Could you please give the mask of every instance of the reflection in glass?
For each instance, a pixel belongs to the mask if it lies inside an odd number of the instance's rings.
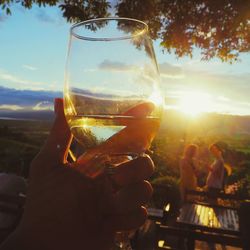
[[[146,24],[137,20],[122,18],[104,18],[83,22],[72,26],[67,63],[65,82],[65,113],[70,128],[75,138],[82,146],[86,150],[98,145],[97,149],[91,151],[89,159],[101,153],[111,155],[120,154],[133,155],[143,153],[150,145],[159,127],[162,104],[162,99],[159,88],[159,75],[151,40],[148,36],[148,29]],[[144,109],[143,115],[138,114],[137,108]]]

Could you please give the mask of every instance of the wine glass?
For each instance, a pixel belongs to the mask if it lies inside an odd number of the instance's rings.
[[[64,94],[64,111],[71,131],[75,139],[81,147],[81,151],[75,150],[74,154],[86,153],[79,158],[84,162],[84,166],[81,170],[84,174],[92,178],[107,169],[110,174],[121,162],[130,160],[144,153],[149,147],[159,128],[163,101],[159,87],[159,72],[151,40],[148,34],[148,26],[142,21],[126,18],[98,18],[73,25],[70,31],[70,38],[66,68]]]

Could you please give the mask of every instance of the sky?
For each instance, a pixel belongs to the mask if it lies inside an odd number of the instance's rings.
[[[63,91],[65,64],[69,38],[69,29],[71,25],[62,16],[59,8],[55,7],[40,8],[35,6],[30,10],[26,10],[17,5],[13,7],[11,16],[5,16],[0,11],[0,86],[17,89],[59,91]],[[163,53],[159,45],[159,41],[154,41],[154,47],[161,75],[161,85],[166,102],[166,108],[174,109],[178,109],[184,112],[195,114],[203,112],[215,112],[245,115],[250,115],[250,53],[245,53],[240,55],[240,61],[231,65],[226,63],[222,63],[219,59],[214,59],[208,62],[200,60],[199,50],[195,49],[193,58],[186,57],[177,59],[174,54]]]

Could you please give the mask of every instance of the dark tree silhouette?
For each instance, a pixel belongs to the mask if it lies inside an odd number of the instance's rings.
[[[168,51],[174,50],[177,56],[189,55],[192,56],[193,47],[195,46],[201,49],[202,57],[205,61],[214,57],[218,57],[223,61],[232,61],[238,58],[238,53],[250,50],[250,0],[222,0],[218,1],[214,0],[150,0],[121,0],[116,7],[118,16],[126,16],[140,19],[146,21],[149,25],[151,29],[151,34],[153,38],[160,38],[162,47]]]
[[[250,0],[154,0],[117,0],[115,7],[116,15],[122,17],[130,17],[142,20],[149,24],[151,35],[153,39],[160,38],[163,51],[173,52],[179,57],[186,55],[192,56],[193,48],[197,47],[201,49],[202,59],[207,60],[217,57],[224,61],[232,62],[238,59],[239,52],[248,52],[250,49]],[[0,0],[0,5],[9,15],[11,12],[10,8],[12,3],[20,3],[26,8],[31,8],[35,3],[41,6],[57,4],[62,11],[64,17],[70,22],[81,21],[92,18],[110,16],[110,11],[111,1],[105,0],[63,0],[65,1],[54,0],[50,1],[46,0]]]
[[[84,20],[100,17],[108,17],[109,15],[108,11],[111,6],[109,2],[110,1],[102,0],[64,0],[64,3],[59,5],[59,6],[63,12],[63,16],[67,19],[67,21],[73,22],[78,21],[86,21]]]

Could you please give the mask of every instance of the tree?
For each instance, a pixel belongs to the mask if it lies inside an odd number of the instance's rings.
[[[82,21],[93,18],[101,17],[105,17],[109,16],[108,10],[111,7],[109,1],[103,0],[0,0],[0,6],[2,6],[2,9],[6,11],[7,14],[11,14],[11,5],[15,3],[21,4],[24,8],[31,9],[35,3],[40,7],[51,6],[57,5],[62,11],[64,17],[70,22]]]
[[[145,21],[151,26],[151,34],[153,38],[160,38],[162,47],[169,52],[173,49],[178,57],[186,55],[192,56],[194,45],[202,50],[202,58],[208,60],[214,57],[218,57],[223,61],[227,61],[231,62],[238,58],[239,52],[250,51],[250,0],[222,0],[218,1],[214,0],[170,0],[166,1],[162,0],[122,0],[116,7],[118,16],[127,16],[140,19]]]
[[[117,0],[115,7],[116,16],[136,18],[144,21],[149,24],[151,35],[153,39],[160,39],[163,51],[173,52],[179,57],[186,55],[192,56],[194,47],[201,48],[202,59],[207,60],[217,57],[224,61],[232,62],[238,58],[240,52],[248,52],[250,49],[250,0],[147,0]],[[66,0],[62,1],[56,0],[51,1],[43,0],[0,0],[0,6],[7,11],[7,15],[11,13],[10,7],[11,3],[20,3],[26,8],[31,8],[33,4],[37,4],[41,6],[57,4],[62,11],[64,17],[70,22],[81,21],[98,17],[106,17],[110,15],[110,1],[106,0]]]

